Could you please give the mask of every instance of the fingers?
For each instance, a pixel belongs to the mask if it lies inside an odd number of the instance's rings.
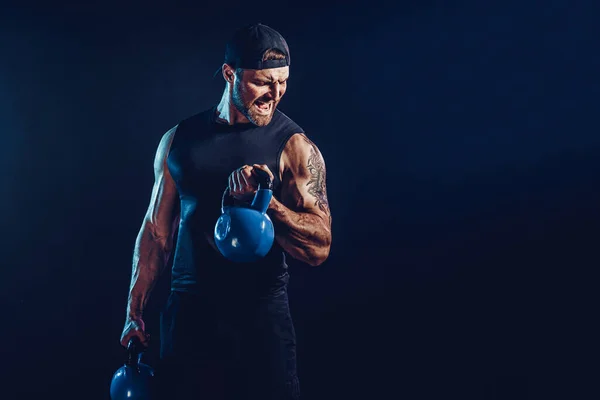
[[[253,164],[252,166],[248,165],[245,165],[237,169],[231,173],[228,179],[228,184],[230,193],[235,199],[242,200],[249,196],[254,194],[258,188],[257,181],[255,177],[257,169],[266,172],[272,181],[274,180],[274,175],[266,164]]]
[[[127,349],[129,342],[133,337],[137,337],[140,341],[143,346],[147,348],[150,337],[150,334],[145,333],[144,328],[143,322],[130,321],[126,325],[121,337],[121,345]]]
[[[236,178],[236,182],[235,183],[237,184],[236,191],[240,192],[244,192],[246,188],[248,185],[248,181],[246,177],[246,175],[250,176],[250,172],[245,172],[250,168],[246,166],[241,170],[235,174]]]
[[[257,185],[254,178],[252,173],[253,167],[248,165],[244,165],[244,166],[236,170],[229,176],[228,183],[231,195],[235,198],[240,199],[246,196],[255,192],[257,188]]]
[[[122,337],[121,341],[121,345],[126,348],[128,347],[129,343],[129,342],[133,337],[137,337],[142,345],[147,348],[149,343],[150,337],[150,335],[145,333],[138,329],[135,329],[130,331]]]
[[[253,180],[252,177],[252,171],[253,167],[247,165],[241,168],[239,175],[241,180],[241,185],[246,186],[251,185]]]
[[[146,333],[140,331],[136,331],[135,333],[138,338],[139,338],[141,343],[144,347],[148,347],[148,346],[150,339],[150,335]]]
[[[272,181],[274,180],[274,175],[266,164],[253,164],[253,168],[259,169],[265,171],[269,176]]]
[[[240,174],[239,170],[237,170],[230,174],[230,175],[228,179],[228,184],[231,195],[235,195],[241,191],[242,185],[240,181]]]

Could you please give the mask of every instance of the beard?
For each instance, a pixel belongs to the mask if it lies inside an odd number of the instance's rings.
[[[273,104],[270,113],[266,115],[260,113],[255,109],[254,105],[254,101],[245,102],[242,97],[241,91],[237,83],[234,86],[232,96],[232,102],[235,108],[243,115],[252,123],[257,126],[261,127],[269,124],[273,116],[273,114],[276,108],[277,104]]]

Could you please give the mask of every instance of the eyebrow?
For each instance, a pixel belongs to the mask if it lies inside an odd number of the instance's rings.
[[[273,76],[265,76],[261,77],[258,77],[258,80],[272,82],[276,81]],[[285,77],[280,80],[283,81],[284,81],[288,79],[288,77]]]

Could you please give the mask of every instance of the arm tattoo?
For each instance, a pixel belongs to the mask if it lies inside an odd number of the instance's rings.
[[[319,156],[316,146],[311,142],[311,150],[308,161],[307,167],[311,176],[309,181],[306,186],[308,186],[308,192],[315,197],[315,206],[318,206],[320,210],[329,215],[329,207],[326,190],[326,171],[324,163]]]

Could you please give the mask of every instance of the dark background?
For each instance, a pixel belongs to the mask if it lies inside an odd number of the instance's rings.
[[[334,220],[331,258],[318,269],[293,264],[290,293],[299,342],[299,365],[305,399],[461,399],[586,398],[587,386],[598,378],[586,363],[594,360],[586,341],[598,314],[590,307],[596,289],[589,273],[599,266],[600,138],[597,121],[599,85],[598,6],[591,1],[473,1],[403,1],[385,5],[378,2],[296,2],[294,8],[282,2],[177,2],[170,5],[60,2],[12,6],[4,3],[0,17],[0,69],[2,254],[1,299],[2,399],[30,399],[58,395],[62,399],[107,399],[111,375],[122,362],[123,352],[118,343],[124,320],[133,244],[150,197],[153,155],[161,135],[180,120],[217,103],[224,83],[211,75],[221,64],[226,37],[240,25],[258,21],[275,27],[287,38],[292,52],[291,79],[281,109],[302,125],[324,153],[328,170],[328,189]],[[158,353],[158,314],[169,288],[166,275],[152,297],[146,320],[155,341],[146,358],[152,364]]]

